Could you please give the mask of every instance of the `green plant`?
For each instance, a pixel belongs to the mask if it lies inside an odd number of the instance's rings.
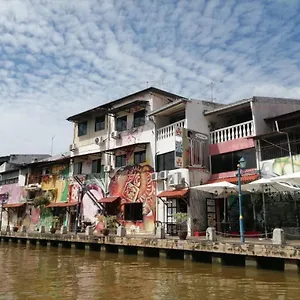
[[[107,228],[113,229],[117,227],[116,216],[114,215],[107,215],[109,216],[105,216],[104,219],[104,227]]]
[[[50,204],[50,199],[46,195],[42,195],[40,196],[39,196],[33,199],[33,204],[35,208],[38,208],[43,209],[48,205]]]
[[[172,216],[176,221],[177,226],[178,224],[179,230],[184,230],[182,229],[186,228],[188,218],[188,214],[187,213],[177,212],[179,213],[174,213]]]

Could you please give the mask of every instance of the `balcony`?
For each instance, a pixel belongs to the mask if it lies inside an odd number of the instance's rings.
[[[175,123],[168,125],[157,130],[157,139],[158,141],[171,138],[171,137],[175,137],[175,133],[177,128],[181,127],[185,127],[186,123],[186,119],[179,121]]]
[[[246,122],[227,127],[215,130],[211,132],[210,133],[210,142],[211,144],[215,144],[225,142],[232,140],[248,137],[253,136],[254,134],[254,125],[253,120],[251,120]]]

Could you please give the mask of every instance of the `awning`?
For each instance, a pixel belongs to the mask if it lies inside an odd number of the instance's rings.
[[[118,196],[116,197],[105,197],[97,201],[97,202],[102,203],[111,203],[115,201],[120,199],[120,197]]]
[[[15,203],[11,204],[5,204],[4,203],[3,208],[17,208],[22,206],[26,204],[24,203]]]
[[[210,180],[205,184],[218,183],[216,182],[221,182],[225,181],[230,183],[237,184],[238,182],[238,178],[236,175],[235,177],[221,178],[216,179],[212,180]],[[243,175],[241,178],[241,183],[244,184],[251,182],[258,179],[259,177],[259,175],[257,174],[253,174],[249,175]]]
[[[182,198],[186,196],[189,190],[190,189],[180,189],[182,190],[178,190],[164,191],[162,192],[157,195],[158,198],[166,197],[167,198]]]
[[[67,207],[76,206],[77,204],[77,202],[54,202],[56,203],[52,203],[47,206],[47,208],[56,207]]]

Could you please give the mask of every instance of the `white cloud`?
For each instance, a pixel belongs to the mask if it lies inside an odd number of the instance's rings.
[[[70,115],[146,87],[146,82],[171,92],[194,98],[210,99],[209,82],[215,82],[214,96],[220,101],[231,101],[255,95],[278,96],[300,98],[299,80],[300,76],[298,32],[297,18],[300,7],[298,1],[237,1],[231,0],[162,2],[158,1],[100,1],[58,1],[12,0],[0,2],[0,107],[2,114],[0,121],[1,154],[16,152],[50,152],[51,136],[55,136],[54,150],[58,152],[66,150],[72,139],[72,125],[64,120]]]

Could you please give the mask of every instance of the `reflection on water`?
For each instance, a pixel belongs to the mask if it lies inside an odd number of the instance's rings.
[[[121,255],[70,249],[40,247],[0,243],[0,264],[1,272],[0,299],[10,300],[15,299],[86,299],[137,299],[141,300],[184,299],[218,300],[223,299],[272,299],[277,300],[294,299],[300,299],[300,279],[298,274],[257,270],[253,268],[239,268],[172,260]]]

